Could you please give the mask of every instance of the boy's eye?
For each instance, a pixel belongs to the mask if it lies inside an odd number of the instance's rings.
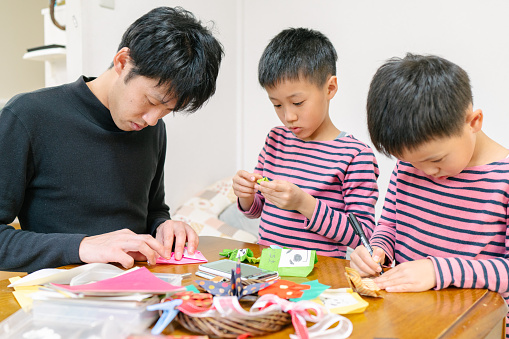
[[[299,106],[303,104],[303,101],[299,102],[293,104],[296,106]]]
[[[276,108],[280,108],[281,107],[280,103],[279,105],[274,104],[275,109]]]
[[[442,162],[441,161],[445,158],[441,158],[436,160],[431,161],[431,162],[436,163]]]

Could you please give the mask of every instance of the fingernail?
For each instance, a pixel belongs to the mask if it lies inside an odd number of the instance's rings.
[[[380,258],[378,255],[374,255],[372,258],[375,262],[379,262]]]
[[[182,253],[178,252],[176,252],[175,257],[177,261],[182,259]]]

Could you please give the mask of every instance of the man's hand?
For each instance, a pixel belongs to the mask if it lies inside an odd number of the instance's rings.
[[[355,269],[359,272],[362,277],[378,275],[381,271],[381,266],[380,268],[379,263],[383,263],[385,260],[385,252],[381,248],[374,246],[373,249],[373,256],[370,255],[368,250],[362,245],[358,245],[352,253],[350,259],[350,267]],[[385,277],[386,272],[384,272]]]
[[[175,260],[181,260],[183,255],[184,248],[187,240],[187,247],[189,255],[193,255],[199,243],[199,238],[193,228],[186,223],[179,221],[168,220],[158,226],[156,234],[156,240],[163,244],[164,248],[164,257],[168,259],[171,257],[172,247],[174,243]]]
[[[376,278],[374,281],[381,289],[384,289],[389,292],[419,292],[428,290],[434,288],[436,285],[436,276],[433,263],[430,259],[419,259],[421,260],[410,261],[402,263],[387,271],[381,276]]]
[[[108,263],[110,262],[119,263],[126,268],[130,268],[134,265],[134,261],[146,261],[151,265],[155,264],[159,255],[164,255],[165,249],[161,243],[150,235],[146,234],[137,234],[127,229],[120,230],[95,236],[85,237],[80,244],[79,251],[80,260],[86,263]]]
[[[265,199],[277,206],[279,208],[287,210],[294,210],[298,211],[306,217],[306,218],[311,219],[316,205],[316,199],[312,196],[304,191],[296,185],[287,181],[279,180],[275,180],[271,181],[262,181],[254,187],[261,192]]]
[[[253,203],[256,192],[255,185],[257,180],[262,178],[261,174],[254,173],[250,173],[243,170],[239,170],[233,178],[232,183],[232,188],[235,195],[239,198],[239,202],[240,206],[244,211],[248,211],[251,207]]]

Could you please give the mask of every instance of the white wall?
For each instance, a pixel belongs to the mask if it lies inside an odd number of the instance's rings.
[[[114,10],[102,7],[99,0],[67,0],[68,41],[68,79],[76,79],[79,75],[98,76],[108,68],[116,51],[123,33],[131,23],[154,7],[163,6],[181,6],[193,12],[202,22],[214,27],[215,34],[224,46],[225,56],[218,80],[216,93],[203,109],[191,115],[183,115],[178,113],[174,116],[170,115],[164,118],[167,127],[168,145],[165,175],[166,201],[173,210],[200,190],[218,180],[235,173],[236,149],[236,127],[235,108],[238,95],[236,93],[237,61],[235,55],[237,35],[236,24],[236,8],[234,0],[217,0],[213,1],[199,0],[176,1],[162,0],[141,1],[137,0],[116,0]],[[211,20],[215,22],[213,26]]]
[[[331,103],[331,117],[338,127],[369,143],[366,126],[365,109],[366,95],[372,75],[385,59],[395,56],[403,56],[406,52],[439,54],[462,66],[470,74],[474,93],[474,107],[483,109],[485,114],[484,131],[509,148],[509,137],[505,130],[509,122],[505,99],[509,91],[509,22],[509,2],[505,0],[429,0],[424,2],[403,0],[366,0],[362,1],[336,0],[311,1],[307,0],[188,0],[184,1],[168,0],[117,0],[113,11],[99,6],[99,0],[66,0],[76,17],[77,27],[71,26],[68,33],[75,38],[68,42],[68,48],[79,44],[78,55],[71,60],[71,80],[81,74],[98,75],[107,68],[114,54],[121,35],[128,25],[151,8],[162,5],[172,6],[180,5],[193,12],[204,21],[215,20],[218,37],[225,47],[226,55],[220,71],[217,92],[205,108],[189,117],[178,116],[166,118],[169,145],[166,173],[167,202],[174,208],[205,186],[242,168],[252,170],[268,130],[275,125],[280,124],[264,91],[257,83],[257,66],[259,57],[269,40],[283,28],[303,26],[320,30],[328,36],[336,47],[339,56],[338,67],[339,92]],[[381,172],[379,181],[383,197],[394,161],[378,155]],[[381,197],[377,210],[379,215],[383,201]]]
[[[365,104],[370,81],[377,68],[387,59],[394,56],[402,57],[407,52],[440,55],[458,64],[469,73],[473,88],[475,108],[482,108],[485,114],[484,130],[503,145],[509,148],[509,135],[506,131],[509,124],[506,99],[509,93],[509,7],[509,2],[504,0],[477,1],[473,0],[434,0],[422,1],[394,0],[347,1],[327,0],[310,2],[305,0],[258,0],[243,2],[245,20],[242,27],[244,40],[243,118],[244,122],[240,134],[243,138],[242,167],[250,170],[256,163],[256,157],[262,146],[266,134],[271,127],[279,122],[265,93],[257,83],[257,65],[259,57],[269,40],[284,28],[301,26],[320,30],[330,38],[338,53],[338,75],[339,91],[331,103],[330,114],[337,127],[351,133],[371,145],[366,125]],[[382,196],[385,192],[394,161],[377,154],[381,173],[379,180]],[[377,215],[381,211],[383,196],[377,206]]]

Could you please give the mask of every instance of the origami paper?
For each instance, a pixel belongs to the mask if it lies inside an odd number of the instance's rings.
[[[274,281],[259,283],[252,284],[247,286],[243,286],[241,279],[241,275],[240,260],[239,260],[235,269],[232,269],[232,273],[230,281],[219,282],[200,280],[195,281],[198,285],[213,295],[218,296],[235,296],[239,299],[247,295],[255,293],[262,289],[267,287],[274,283]]]
[[[176,253],[172,252],[170,259],[162,258],[164,257],[159,257],[156,262],[158,264],[174,264],[178,265],[187,264],[204,263],[209,261],[203,256],[203,254],[199,251],[195,251],[194,255],[190,255],[185,247],[183,255],[181,260],[176,260],[174,255]]]
[[[75,293],[82,293],[88,295],[99,295],[125,293],[141,293],[164,294],[168,292],[177,292],[185,289],[184,287],[172,285],[158,278],[145,267],[141,267],[139,268],[113,278],[103,280],[93,283],[73,286],[51,283],[50,286]]]
[[[309,285],[311,289],[305,290],[303,291],[303,295],[299,298],[293,298],[289,299],[290,301],[297,302],[303,300],[311,300],[316,298],[322,294],[322,293],[330,288],[330,286],[325,285],[318,282],[318,280],[315,280],[311,281],[302,283],[302,285]]]
[[[274,294],[283,299],[298,298],[302,297],[303,291],[311,288],[311,285],[297,284],[297,283],[285,280],[278,280],[272,285],[267,287],[262,290],[258,291],[258,295]]]
[[[260,262],[260,258],[255,258],[253,253],[251,249],[223,249],[223,251],[219,253],[220,255],[228,257],[230,260],[234,260],[240,259],[242,263],[242,261],[246,261],[250,263],[258,263]]]
[[[261,268],[278,272],[280,276],[284,276],[305,277],[309,275],[313,269],[314,265],[317,261],[316,252],[315,250],[306,250],[284,249],[266,248],[262,250],[259,267]]]
[[[357,270],[349,267],[345,267],[345,275],[350,286],[353,290],[361,295],[383,298],[380,291],[381,290],[377,285],[372,278],[362,278]]]

